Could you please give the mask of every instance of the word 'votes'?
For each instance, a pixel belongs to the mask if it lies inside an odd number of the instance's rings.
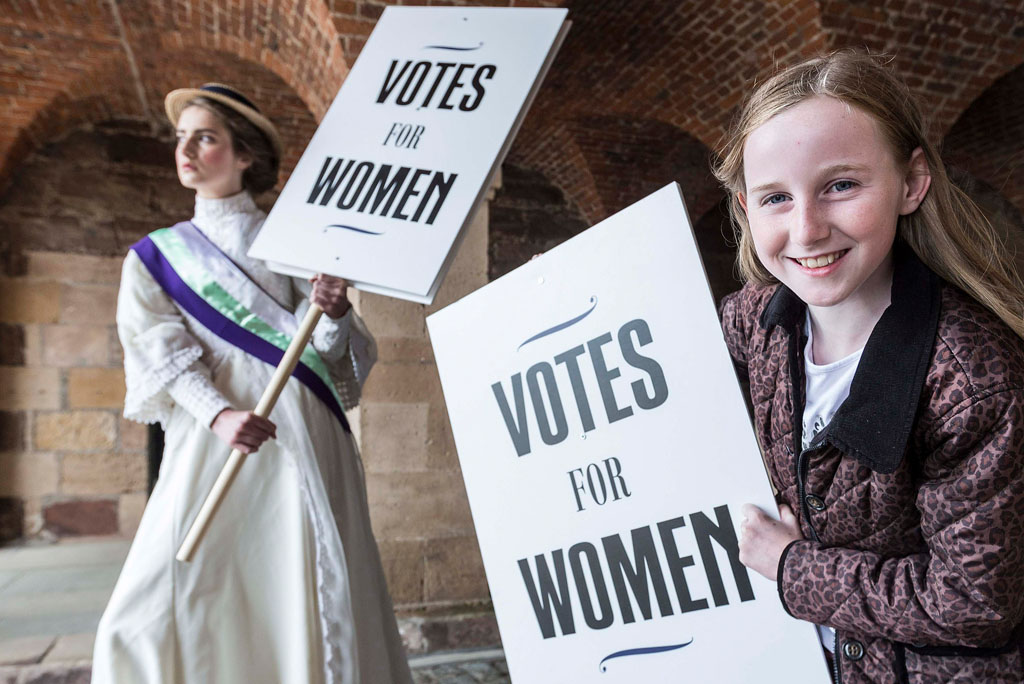
[[[612,334],[608,332],[554,356],[554,363],[565,368],[584,432],[594,430],[596,426],[586,392],[579,358],[588,353],[608,421],[612,423],[633,415],[632,406],[618,406],[612,382],[622,374],[618,367],[609,368],[602,347],[613,340]],[[647,374],[650,386],[649,391],[644,379],[637,379],[630,383],[636,406],[648,410],[661,406],[669,396],[663,368],[654,359],[639,354],[637,348],[652,343],[652,337],[648,323],[642,319],[634,319],[621,326],[617,335],[618,346],[626,364]],[[545,444],[552,445],[562,442],[570,434],[558,381],[552,364],[542,361],[531,366],[525,373],[533,410],[540,436]],[[530,435],[523,383],[523,373],[517,373],[510,378],[512,397],[511,406],[503,382],[492,384],[493,393],[518,456],[523,456],[531,452]],[[550,420],[545,400],[551,412]]]
[[[479,65],[466,63],[418,61],[406,60],[399,69],[399,61],[393,59],[376,102],[383,104],[394,94],[394,103],[401,106],[416,104],[417,108],[429,107],[438,95],[436,108],[447,110],[458,109],[464,111],[472,111],[478,108],[485,94],[483,81],[492,79],[498,68],[492,64]],[[452,99],[458,93],[468,86],[474,91]]]

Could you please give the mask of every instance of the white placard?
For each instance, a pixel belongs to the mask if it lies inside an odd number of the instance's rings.
[[[742,503],[751,502],[774,512],[773,498],[727,349],[678,186],[674,183],[428,318],[429,329],[512,681],[531,684],[580,682],[830,682],[814,627],[785,615],[774,584],[739,564],[736,543]]]
[[[485,196],[490,178],[499,166],[568,27],[565,9],[519,8],[387,7],[288,181],[248,255],[268,261],[271,268],[291,274],[322,272],[346,278],[360,289],[426,303],[432,301],[463,233]]]

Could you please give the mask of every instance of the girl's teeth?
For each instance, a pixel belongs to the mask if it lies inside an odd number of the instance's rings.
[[[818,268],[826,266],[833,263],[837,259],[838,253],[834,253],[815,258],[814,257],[798,260],[805,268]]]

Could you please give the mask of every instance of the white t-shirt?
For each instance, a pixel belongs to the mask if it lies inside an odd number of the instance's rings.
[[[853,378],[863,352],[863,348],[844,358],[829,364],[818,365],[813,362],[813,340],[809,312],[805,322],[807,341],[804,352],[805,388],[806,401],[802,419],[802,447],[806,449],[815,436],[826,427],[849,394]],[[835,629],[817,624],[820,639],[824,648],[834,652],[835,640]]]

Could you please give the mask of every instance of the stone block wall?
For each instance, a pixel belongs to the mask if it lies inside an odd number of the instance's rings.
[[[120,418],[124,395],[122,354],[114,323],[121,258],[27,250],[17,274],[0,278],[0,329],[4,330],[0,388],[0,509],[21,510],[21,529],[4,529],[7,537],[45,533],[61,536],[134,533],[145,502],[147,478],[145,428]]]
[[[440,609],[489,600],[489,596],[453,439],[424,318],[487,283],[488,211],[486,205],[475,218],[433,305],[427,306],[360,292],[357,303],[378,344],[379,362],[368,378],[357,420],[372,519],[393,601],[398,609]]]

